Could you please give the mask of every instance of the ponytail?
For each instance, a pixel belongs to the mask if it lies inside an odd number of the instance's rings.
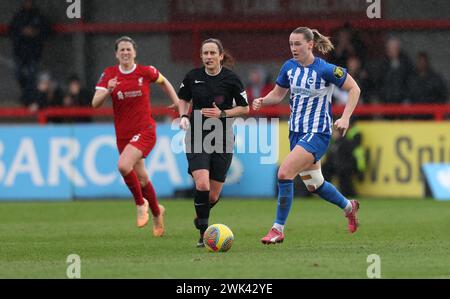
[[[312,29],[313,36],[314,46],[317,50],[323,54],[325,54],[333,50],[334,46],[330,40],[329,37],[327,37],[323,35],[316,29]]]
[[[325,54],[329,52],[335,48],[329,38],[323,35],[316,29],[311,29],[307,27],[298,27],[291,33],[302,34],[303,34],[307,42],[312,41],[314,42],[314,46],[317,50],[323,54]]]
[[[233,68],[235,64],[235,60],[233,56],[227,51],[226,50],[223,52],[224,56],[223,60],[221,62],[222,65],[230,69],[232,69]]]

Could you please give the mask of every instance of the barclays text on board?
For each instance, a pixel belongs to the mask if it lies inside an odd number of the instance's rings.
[[[130,197],[129,193],[117,169],[118,155],[113,126],[97,124],[81,125],[39,126],[0,126],[0,200],[69,200],[75,198],[93,198]],[[192,188],[193,184],[191,177],[187,173],[187,162],[184,154],[173,150],[174,143],[180,135],[180,131],[167,124],[159,124],[157,130],[157,143],[146,161],[146,166],[152,181],[159,196],[172,197],[176,191]],[[267,151],[246,152],[236,151],[223,192],[225,196],[274,196],[275,190],[276,163],[261,163],[268,156]],[[257,124],[251,124],[236,130],[237,147],[243,142],[253,144],[250,133]],[[278,127],[271,129],[272,124],[265,124],[269,127],[265,132],[265,141],[278,143]]]

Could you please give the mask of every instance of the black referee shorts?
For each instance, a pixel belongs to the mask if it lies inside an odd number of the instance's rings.
[[[226,176],[232,161],[233,153],[216,153],[214,152],[210,154],[206,153],[186,153],[187,158],[189,167],[188,168],[188,173],[192,176],[192,172],[196,170],[203,169],[209,170],[209,178],[216,181],[221,182],[225,182]]]

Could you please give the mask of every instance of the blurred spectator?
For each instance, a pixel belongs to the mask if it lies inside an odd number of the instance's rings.
[[[332,140],[322,168],[325,179],[329,181],[336,179],[336,183],[344,196],[349,197],[355,196],[356,192],[354,187],[353,180],[355,176],[359,179],[361,179],[366,168],[365,155],[364,149],[361,144],[362,140],[362,135],[357,125],[353,124],[347,132],[344,138],[338,132],[338,130],[333,130]]]
[[[360,101],[363,103],[369,103],[374,96],[373,94],[374,90],[373,81],[370,77],[369,72],[363,67],[361,59],[357,56],[350,56],[347,60],[346,66],[349,74],[353,77],[358,84],[361,90]]]
[[[9,34],[12,40],[13,46],[13,52],[16,68],[16,76],[22,92],[20,100],[23,105],[28,106],[36,95],[36,78],[38,71],[38,65],[42,55],[43,43],[50,33],[50,27],[47,20],[34,5],[33,0],[25,0],[22,5],[21,9],[13,18],[9,26]]]
[[[445,103],[447,99],[447,88],[444,79],[431,68],[429,61],[428,54],[425,52],[419,52],[416,59],[415,71],[410,78],[408,86],[409,96],[409,100],[413,103]]]
[[[55,81],[53,81],[49,73],[45,72],[38,75],[37,91],[36,100],[32,101],[29,107],[31,111],[36,111],[48,107],[57,106],[61,106],[63,98],[63,93],[61,89],[60,89]]]
[[[377,92],[381,102],[388,103],[401,103],[405,101],[408,95],[407,86],[409,77],[413,71],[413,67],[410,58],[405,54],[401,48],[401,43],[399,39],[391,37],[386,43],[385,56],[379,65],[378,71],[376,75],[376,83],[378,88]]]
[[[350,57],[356,56],[360,57],[363,62],[365,60],[366,52],[366,48],[363,42],[360,38],[358,34],[353,30],[348,23],[338,30],[333,39],[334,40],[335,48],[333,52],[331,53],[330,62],[339,66],[346,66],[347,62]]]
[[[67,90],[63,99],[63,103],[62,103],[64,107],[91,107],[91,102],[92,96],[86,88],[82,87],[81,81],[77,75],[73,75],[69,77],[67,84]],[[90,122],[92,118],[88,117],[79,117],[71,119],[76,122]]]
[[[358,56],[350,56],[347,60],[345,65],[349,74],[353,77],[359,86],[361,90],[360,103],[365,103],[370,102],[370,100],[373,96],[373,88],[372,81],[369,77],[368,71],[363,68],[361,60]],[[333,96],[338,101],[336,103],[346,105],[348,97],[348,92],[347,92],[336,87],[333,92]]]
[[[274,88],[274,84],[271,81],[271,79],[266,70],[261,66],[252,67],[249,71],[247,81],[248,79],[247,85],[247,89],[246,89],[249,106],[251,102],[256,98],[262,97],[266,95]]]

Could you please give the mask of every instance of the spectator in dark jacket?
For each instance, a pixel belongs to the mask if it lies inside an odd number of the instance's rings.
[[[360,37],[357,31],[356,31],[348,24],[346,24],[338,30],[334,36],[333,40],[335,40],[335,47],[334,51],[330,55],[330,61],[334,64],[344,66],[347,62],[350,57],[358,56],[361,60],[361,62],[364,62],[366,57],[366,47]]]
[[[346,65],[348,73],[354,78],[361,90],[361,93],[359,101],[363,103],[370,103],[373,97],[373,86],[372,81],[367,70],[363,68],[361,60],[358,56],[350,56],[347,60]],[[334,103],[345,105],[347,102],[348,96],[348,92],[338,88],[333,88],[333,96],[337,102]]]
[[[50,73],[45,72],[38,75],[37,86],[37,90],[35,100],[32,101],[30,107],[29,105],[31,111],[36,111],[44,108],[51,107],[61,107],[63,102],[63,90],[59,87],[57,82],[52,79]]]
[[[409,96],[409,100],[413,103],[446,103],[447,99],[447,88],[444,79],[431,68],[429,61],[428,54],[425,52],[419,52],[416,59],[416,64],[415,71],[410,78],[408,86]]]
[[[20,100],[24,106],[29,106],[36,95],[36,78],[38,71],[38,65],[42,56],[43,43],[50,33],[50,27],[47,20],[34,5],[33,0],[25,0],[20,10],[13,18],[9,25],[9,36],[11,37],[13,46],[13,54],[16,66],[16,76],[22,92]]]
[[[401,50],[401,42],[396,38],[390,38],[386,44],[386,54],[380,64],[380,67],[377,75],[376,86],[378,86],[378,94],[381,102],[388,103],[402,103],[406,101],[408,96],[407,86],[409,78],[412,75],[413,67],[409,57]]]
[[[69,77],[68,82],[67,89],[64,96],[63,101],[63,107],[91,107],[91,100],[93,95],[90,94],[87,89],[83,87],[79,78],[76,74]],[[88,122],[92,121],[90,117],[77,117],[72,119],[75,122]]]

